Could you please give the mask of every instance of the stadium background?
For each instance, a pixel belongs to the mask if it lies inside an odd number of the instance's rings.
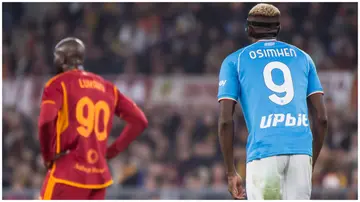
[[[41,91],[44,84],[54,73],[52,62],[53,47],[61,39],[68,36],[77,36],[85,42],[87,49],[86,69],[104,76],[115,83],[122,92],[136,101],[144,110],[150,122],[149,128],[127,150],[110,163],[115,183],[108,191],[108,199],[226,199],[230,197],[227,191],[223,165],[217,137],[217,119],[218,105],[216,101],[218,71],[221,63],[227,54],[249,43],[243,30],[247,12],[254,4],[250,3],[94,3],[3,3],[3,69],[3,199],[36,199],[45,172],[39,154],[39,146],[36,129]],[[357,126],[357,3],[276,3],[282,13],[282,30],[279,39],[291,43],[306,51],[313,57],[325,90],[329,121],[329,133],[313,174],[313,199],[356,199],[358,183],[357,164],[358,145]],[[236,117],[237,125],[235,154],[239,173],[245,177],[245,145],[247,133],[243,118],[238,109]],[[116,119],[110,139],[119,135],[124,123]]]

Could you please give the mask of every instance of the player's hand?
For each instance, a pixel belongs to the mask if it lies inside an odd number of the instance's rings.
[[[48,162],[44,162],[44,166],[47,168],[45,169],[49,169],[47,170],[51,169],[53,165],[53,161],[46,161]]]
[[[229,174],[227,178],[228,178],[228,190],[234,199],[241,200],[241,199],[245,199],[245,191],[242,185],[243,182],[241,176],[237,173],[236,172],[233,174]]]

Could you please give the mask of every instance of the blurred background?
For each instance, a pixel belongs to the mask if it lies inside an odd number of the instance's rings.
[[[137,102],[145,112],[150,122],[149,127],[127,150],[109,163],[115,183],[107,192],[108,199],[229,199],[223,164],[217,134],[218,104],[216,100],[219,69],[222,61],[228,54],[250,44],[243,30],[246,16],[253,3],[3,3],[3,50],[2,54],[3,100],[3,199],[37,199],[45,172],[39,153],[39,143],[37,135],[37,122],[41,94],[44,83],[55,73],[52,63],[54,45],[64,37],[77,36],[85,42],[87,49],[86,69],[113,81],[122,92]],[[282,28],[279,39],[297,46],[310,54],[315,62],[325,91],[330,126],[329,133],[313,174],[313,199],[357,199],[358,176],[357,77],[357,38],[358,30],[357,3],[276,3],[282,14]],[[247,131],[241,111],[237,108],[236,119],[236,155],[238,172],[245,177],[245,148]],[[119,135],[124,125],[123,121],[115,119],[110,142]]]

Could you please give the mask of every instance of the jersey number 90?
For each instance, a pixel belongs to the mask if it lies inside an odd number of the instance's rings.
[[[102,141],[106,139],[107,135],[107,127],[110,117],[110,110],[109,106],[105,101],[101,100],[95,103],[88,97],[82,97],[78,102],[76,106],[76,119],[80,125],[77,129],[78,133],[82,136],[87,138],[94,132],[98,141]],[[100,132],[99,125],[99,121],[103,121],[103,130]],[[85,116],[84,109],[87,108],[87,113]],[[103,117],[99,117],[101,112],[103,112]]]
[[[263,73],[265,85],[266,85],[268,89],[269,89],[275,93],[269,96],[269,99],[276,104],[281,105],[285,105],[291,102],[294,97],[294,90],[293,83],[289,67],[285,64],[281,62],[275,61],[267,64],[264,69]],[[284,80],[283,84],[279,85],[275,84],[272,77],[272,70],[275,70],[273,69],[278,69],[283,72]],[[276,93],[285,93],[285,95],[281,97],[275,94]]]

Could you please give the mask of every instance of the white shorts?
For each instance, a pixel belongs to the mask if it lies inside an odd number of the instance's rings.
[[[274,156],[249,162],[246,166],[246,192],[249,200],[265,200],[263,199],[277,200],[281,199],[286,200],[309,200],[311,195],[312,162],[312,158],[307,155],[283,155],[279,156]]]

